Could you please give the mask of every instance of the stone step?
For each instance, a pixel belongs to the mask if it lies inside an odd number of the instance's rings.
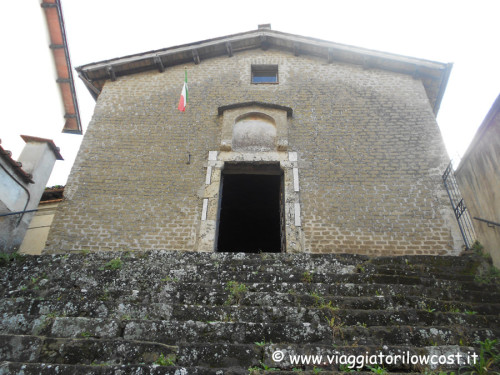
[[[482,330],[500,328],[500,315],[475,315],[460,313],[438,313],[412,309],[392,311],[376,310],[354,310],[350,309],[333,311],[329,308],[280,307],[268,306],[256,309],[250,306],[208,306],[201,308],[195,305],[171,305],[168,314],[156,315],[145,315],[142,310],[132,310],[138,306],[130,305],[117,314],[101,317],[78,314],[67,316],[51,314],[47,315],[4,314],[0,322],[0,333],[5,334],[25,335],[66,336],[77,337],[82,334],[92,337],[108,338],[122,336],[125,328],[131,321],[162,321],[180,325],[186,322],[205,324],[221,323],[270,324],[277,323],[294,325],[298,323],[314,325],[330,323],[333,316],[344,327],[387,327],[388,331],[400,326],[417,326],[425,328],[440,327],[461,327],[465,330],[475,329]]]
[[[447,288],[425,287],[417,284],[410,285],[359,284],[353,283],[339,284],[281,283],[277,284],[259,283],[246,284],[235,282],[212,284],[169,282],[161,282],[153,288],[137,285],[137,289],[129,289],[127,284],[116,283],[107,286],[103,283],[99,287],[87,288],[74,287],[70,289],[57,287],[40,289],[41,288],[26,289],[22,287],[7,293],[8,299],[19,301],[24,304],[23,310],[53,303],[57,310],[69,303],[81,306],[81,300],[91,300],[95,303],[113,301],[117,303],[164,303],[168,300],[173,303],[192,304],[231,304],[238,293],[241,304],[251,304],[262,305],[272,303],[271,298],[285,306],[304,303],[310,304],[311,297],[317,300],[321,298],[330,300],[335,303],[343,299],[348,301],[350,297],[359,297],[360,301],[371,299],[375,306],[381,306],[379,301],[390,301],[391,306],[383,306],[378,308],[413,307],[406,300],[425,294],[417,308],[427,308],[442,311],[472,311],[485,314],[495,314],[495,310],[500,311],[498,307],[499,295],[494,291],[490,293],[484,291],[467,293],[456,286]],[[0,313],[10,311],[10,303],[0,304]],[[106,303],[105,309],[113,308],[110,304]],[[338,307],[351,308],[355,306],[347,305]],[[491,304],[486,310],[484,304]],[[437,304],[434,299],[442,300]],[[371,307],[356,307],[366,309]]]
[[[480,260],[480,255],[469,254],[464,256],[437,256],[433,255],[395,256],[383,256],[370,258],[369,261],[375,265],[390,265],[408,267],[414,266],[420,264],[443,268],[448,267],[467,267],[472,262]]]
[[[33,264],[54,264],[58,263],[66,265],[67,267],[75,266],[75,259],[77,264],[80,264],[83,259],[86,263],[99,262],[105,262],[118,257],[124,260],[144,265],[149,265],[153,268],[157,266],[161,267],[167,264],[178,264],[191,265],[213,263],[232,263],[236,264],[256,262],[260,264],[267,264],[286,263],[290,265],[299,265],[308,263],[315,264],[319,266],[324,265],[325,261],[329,263],[329,266],[344,265],[353,265],[370,260],[369,256],[350,254],[339,254],[279,253],[263,253],[259,254],[247,253],[214,253],[181,251],[154,250],[142,252],[125,252],[121,251],[111,252],[104,251],[98,252],[56,254],[30,257],[22,256],[17,259],[10,262],[9,267],[13,264],[21,264],[29,262]],[[458,264],[461,260],[453,261],[454,264]],[[425,260],[426,256],[421,258]]]
[[[85,338],[53,338],[40,336],[18,335],[0,335],[0,361],[29,362],[76,364],[106,363],[110,362],[114,364],[131,363],[152,363],[158,359],[160,355],[176,355],[178,347],[151,342],[144,342],[128,340]]]
[[[17,296],[29,294],[39,295],[50,290],[55,286],[63,290],[70,290],[74,288],[85,289],[101,286],[114,287],[129,285],[133,287],[161,286],[166,283],[213,284],[236,282],[249,284],[258,283],[278,284],[276,283],[340,284],[351,283],[372,284],[376,283],[383,284],[423,285],[435,287],[450,287],[457,284],[455,280],[445,280],[423,277],[374,274],[347,274],[293,273],[291,269],[286,272],[248,273],[219,271],[213,270],[202,274],[197,271],[189,274],[172,273],[166,272],[148,278],[137,274],[137,278],[124,270],[106,270],[73,280],[69,277],[65,279],[51,279],[52,275],[35,276],[25,275],[22,278],[18,276],[11,285],[7,285],[0,290],[0,296]],[[463,284],[462,288],[478,289],[471,280],[464,280],[459,283]]]
[[[74,317],[57,317],[50,315],[33,316],[18,314],[11,316],[4,316],[0,323],[0,334],[44,336],[67,337],[84,338],[82,337],[109,338],[120,337],[123,330],[124,323],[118,319],[91,318],[78,316]],[[62,328],[68,328],[67,332],[62,332]]]
[[[57,365],[42,363],[31,363],[5,362],[0,365],[0,375],[51,375],[55,374],[62,375],[86,375],[90,374],[97,375],[135,374],[146,375],[240,375],[275,374],[277,370],[271,369],[267,371],[258,366],[251,368],[215,368],[193,367],[184,367],[149,365],[117,365],[97,364],[92,366],[59,364]],[[305,375],[309,375],[321,373],[331,375],[344,374],[347,372],[341,371],[328,371],[313,365],[311,370],[304,370],[298,367],[290,371],[282,370],[278,371],[280,375],[297,375],[297,373]],[[392,375],[414,375],[421,374],[421,372],[407,372],[401,373],[395,372],[391,372]],[[354,371],[359,375],[373,375],[374,371]]]
[[[33,277],[49,270],[53,278],[67,279],[73,271],[80,271],[83,263],[89,273],[103,271],[111,271],[106,269],[108,264],[111,260],[119,258],[121,262],[120,268],[126,269],[132,275],[163,275],[167,272],[174,271],[184,274],[202,274],[213,269],[244,274],[249,273],[282,270],[292,270],[296,273],[308,272],[339,274],[345,274],[362,271],[376,273],[400,270],[408,274],[425,275],[430,273],[452,279],[458,275],[472,275],[478,264],[477,258],[471,257],[437,257],[429,256],[370,258],[363,256],[340,254],[248,254],[169,252],[165,251],[153,251],[149,253],[138,254],[132,253],[128,254],[121,252],[81,254],[73,254],[46,256],[25,257],[21,260],[12,262],[8,268],[12,270],[16,268],[25,270]],[[2,276],[3,281],[7,280]]]
[[[408,345],[421,346],[444,345],[471,345],[475,342],[499,337],[500,329],[482,329],[459,327],[422,327],[416,326],[378,327],[344,327],[344,323],[337,317],[333,317],[328,325],[326,321],[321,324],[299,323],[261,323],[193,322],[139,321],[127,322],[124,328],[123,338],[140,341],[148,339],[170,345],[179,344],[185,342],[227,342],[245,344],[250,344],[258,342],[292,343],[299,344],[305,342],[312,344],[330,344],[355,343],[359,345]]]
[[[421,346],[462,344],[471,345],[478,340],[493,339],[500,336],[498,327],[492,328],[483,328],[459,326],[435,326],[431,327],[416,325],[369,326],[365,324],[347,325],[341,315],[325,313],[319,323],[287,322],[272,323],[266,322],[259,323],[215,321],[211,322],[193,321],[135,320],[116,320],[76,317],[59,317],[43,321],[35,321],[31,328],[27,323],[24,327],[6,326],[1,333],[6,334],[34,334],[57,338],[73,338],[77,339],[88,338],[104,339],[119,338],[135,341],[149,341],[170,345],[193,342],[226,342],[242,344],[251,344],[257,342],[303,343],[302,342],[323,344],[341,342],[355,342],[361,345],[394,345],[403,344]]]
[[[453,268],[447,268],[444,273],[442,269],[434,270],[427,266],[419,267],[415,267],[411,269],[400,267],[387,266],[383,265],[384,266],[374,266],[370,269],[368,265],[366,269],[362,270],[358,267],[359,272],[382,275],[389,275],[413,277],[422,277],[426,278],[430,275],[435,279],[445,280],[474,281],[476,275],[471,274],[469,270],[465,271],[468,273],[462,273]]]
[[[412,284],[362,283],[359,279],[354,282],[330,283],[294,282],[272,283],[259,282],[251,283],[242,283],[248,292],[312,293],[345,296],[405,295],[424,295],[428,297],[465,302],[500,302],[500,294],[492,290],[481,290],[465,294],[463,286],[471,283],[447,282],[440,287],[423,285],[423,282]],[[23,284],[12,290],[6,290],[3,296],[5,298],[22,297],[38,299],[63,299],[66,295],[78,293],[86,294],[90,291],[95,294],[111,293],[116,297],[124,297],[135,296],[132,298],[150,298],[165,290],[172,294],[193,290],[197,290],[201,294],[209,295],[213,293],[228,293],[228,285],[232,282],[206,283],[181,282],[170,278],[165,278],[158,281],[142,280],[135,280],[121,281],[114,279],[103,280],[99,283],[94,279],[67,285],[43,279],[34,284],[28,281],[27,286]],[[382,278],[387,282],[387,276]]]
[[[266,282],[288,282],[297,283],[306,281],[312,283],[341,283],[357,281],[364,282],[370,282],[410,284],[419,284],[422,280],[432,285],[441,282],[460,281],[467,285],[474,284],[475,276],[471,274],[461,274],[446,270],[440,273],[425,271],[420,272],[404,270],[398,270],[382,267],[370,269],[369,265],[356,267],[352,266],[338,270],[329,268],[323,269],[309,269],[276,265],[268,266],[256,264],[255,267],[228,265],[183,265],[179,267],[172,265],[166,265],[154,271],[144,270],[132,262],[125,261],[116,269],[105,269],[107,263],[89,265],[84,275],[75,270],[63,268],[59,269],[55,268],[48,271],[39,266],[31,268],[24,265],[22,269],[8,268],[9,272],[2,277],[2,293],[7,289],[13,290],[18,285],[27,288],[41,287],[40,281],[61,285],[88,287],[97,285],[100,281],[108,282],[154,282],[174,280],[181,282],[201,282],[208,283],[235,281],[251,283]]]
[[[421,310],[431,312],[441,312],[460,313],[480,316],[485,315],[500,315],[500,304],[472,303],[466,303],[454,301],[443,301],[438,299],[413,296],[379,296],[363,297],[321,296],[313,294],[296,294],[247,292],[240,297],[224,294],[215,294],[207,296],[200,296],[193,292],[192,294],[178,295],[163,294],[154,299],[115,299],[112,293],[102,296],[83,296],[75,296],[69,300],[33,300],[21,298],[13,299],[4,299],[0,305],[0,314],[13,315],[23,313],[30,315],[77,316],[107,317],[125,315],[130,315],[130,310],[143,316],[160,316],[166,320],[172,313],[172,305],[225,306],[251,306],[255,308],[262,308],[275,306],[286,307],[302,307],[310,309],[314,308],[329,307],[342,310],[387,310],[391,311],[408,310]]]
[[[379,295],[365,297],[320,295],[316,293],[300,294],[293,291],[288,293],[256,292],[245,292],[240,294],[222,293],[214,293],[206,294],[195,291],[187,291],[183,294],[163,291],[154,296],[140,296],[140,291],[132,292],[124,298],[120,293],[109,292],[95,295],[91,293],[77,293],[53,300],[41,298],[35,299],[20,297],[0,300],[0,314],[14,315],[23,313],[29,315],[80,316],[106,317],[135,314],[140,314],[144,316],[161,316],[165,321],[172,313],[172,305],[225,306],[252,306],[261,308],[273,306],[314,308],[329,307],[344,310],[405,310],[409,309],[433,312],[444,312],[461,313],[473,315],[500,315],[500,303],[475,303],[443,300],[436,298],[406,295]]]
[[[41,363],[87,365],[111,364],[115,365],[128,364],[154,364],[162,356],[169,358],[176,366],[199,367],[241,367],[246,368],[259,365],[261,357],[261,348],[253,344],[213,343],[184,343],[174,346],[148,341],[143,341],[120,339],[72,338],[56,338],[37,336],[0,335],[0,362],[5,361],[31,363]]]
[[[137,342],[123,340],[115,342],[91,339],[55,339],[24,336],[0,336],[2,344],[0,348],[0,360],[23,363],[22,368],[35,369],[41,367],[48,370],[47,373],[56,373],[50,365],[62,365],[62,369],[79,369],[81,365],[86,369],[90,369],[89,374],[102,366],[114,368],[133,365],[133,369],[162,370],[154,373],[169,373],[169,367],[156,368],[152,366],[162,355],[169,359],[177,368],[199,368],[201,374],[209,368],[217,373],[223,369],[230,369],[226,373],[242,373],[241,370],[270,368],[288,371],[295,369],[309,369],[316,368],[325,371],[338,371],[340,364],[354,364],[355,356],[358,360],[357,364],[361,366],[361,360],[375,366],[380,365],[392,372],[397,371],[409,372],[422,370],[422,365],[419,359],[423,356],[435,355],[436,360],[441,356],[452,359],[452,363],[440,366],[441,369],[457,370],[466,367],[466,358],[473,362],[473,355],[479,353],[478,348],[453,345],[431,346],[417,348],[403,345],[338,345],[334,347],[330,345],[269,344],[255,345],[201,343],[181,344],[175,348],[158,344]],[[282,361],[275,362],[277,351],[282,353]],[[301,356],[312,355],[316,357],[307,359]],[[458,364],[456,359],[461,359],[464,363]],[[2,364],[2,371],[6,369],[6,364]],[[12,364],[14,374],[17,366]]]
[[[117,365],[102,363],[91,365],[80,365],[41,363],[3,362],[0,366],[0,375],[90,375],[114,375],[118,374],[123,375],[131,374],[138,375],[248,375],[250,371],[246,368],[217,368],[195,367],[161,366],[156,364],[148,365],[141,365],[137,364],[133,365]],[[302,373],[307,374],[307,372]]]
[[[257,309],[252,306],[206,306],[202,309],[196,305],[172,305],[170,320],[183,321],[187,319],[204,322],[224,321],[241,322],[291,322],[320,323],[325,321],[325,316],[330,317],[331,312],[329,308],[264,306]],[[465,327],[492,328],[500,327],[500,315],[484,315],[449,312],[431,312],[424,310],[407,309],[395,310],[367,310],[339,309],[334,312],[346,326],[354,326],[358,325],[375,326],[409,325],[434,326],[460,325]],[[135,315],[126,315],[137,319],[141,317]]]
[[[317,259],[318,263],[310,264],[299,261],[303,256],[285,257],[278,258],[273,254],[275,264],[263,264],[260,256],[253,254],[247,254],[241,259],[235,256],[229,257],[224,254],[213,254],[209,257],[203,254],[187,254],[188,259],[192,259],[193,263],[178,259],[179,255],[163,257],[169,259],[173,257],[177,260],[173,263],[162,262],[162,258],[154,259],[154,253],[142,258],[135,255],[127,256],[119,253],[90,255],[88,259],[81,255],[75,255],[39,258],[29,258],[16,267],[9,267],[9,271],[17,275],[24,274],[26,282],[45,276],[58,282],[71,280],[81,268],[80,261],[86,262],[86,275],[82,280],[88,279],[93,283],[98,279],[115,278],[123,273],[123,280],[130,280],[147,278],[156,279],[172,278],[184,282],[198,282],[202,280],[226,281],[233,280],[251,282],[263,281],[300,282],[308,272],[312,282],[347,282],[338,276],[350,276],[357,273],[364,274],[365,280],[368,275],[405,276],[409,279],[427,278],[432,275],[431,279],[473,281],[471,269],[466,272],[456,272],[457,267],[451,260],[460,258],[453,258],[449,261],[450,269],[443,269],[439,267],[431,272],[429,266],[400,263],[380,264],[380,260],[348,258],[351,262],[339,262],[338,257],[314,257],[310,254],[309,259]],[[121,260],[120,269],[108,269],[108,263],[119,256]],[[444,262],[442,258],[430,257],[439,264]],[[47,258],[54,261],[51,268],[43,267],[48,265]],[[1,278],[5,281],[12,279],[11,275]],[[23,272],[19,273],[15,268],[22,268]],[[325,260],[332,258],[330,264]],[[405,282],[411,284],[411,279]],[[236,264],[230,262],[241,262]]]

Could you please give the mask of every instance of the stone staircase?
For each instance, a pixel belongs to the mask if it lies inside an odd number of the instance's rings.
[[[477,361],[493,359],[485,365],[491,371],[499,371],[498,350],[493,341],[500,338],[500,284],[487,273],[490,265],[479,256],[447,257],[420,256],[371,258],[357,255],[267,254],[237,254],[155,251],[142,253],[90,253],[22,257],[0,261],[0,374],[239,374],[280,372],[285,374],[349,372],[348,364],[355,364],[361,373],[414,373],[439,374],[455,372],[472,373],[474,365],[456,364],[456,356],[478,355]],[[423,366],[418,356],[434,355],[435,361],[446,359],[451,363]]]

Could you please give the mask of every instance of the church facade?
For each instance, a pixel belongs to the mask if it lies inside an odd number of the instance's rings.
[[[275,31],[263,24],[258,30],[85,65],[77,69],[97,103],[65,190],[65,199],[59,206],[44,252],[119,250],[130,251],[161,249],[188,251],[354,253],[373,255],[458,254],[463,244],[440,177],[449,162],[436,120],[436,116],[452,66],[446,64],[369,50]],[[186,72],[188,79],[188,98],[186,111],[179,111],[178,104]]]

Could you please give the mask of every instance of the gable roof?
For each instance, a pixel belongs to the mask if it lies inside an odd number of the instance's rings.
[[[310,55],[323,58],[328,62],[338,61],[348,63],[361,65],[367,68],[382,69],[410,75],[421,79],[435,114],[438,112],[453,64],[448,64],[399,55],[357,47],[271,30],[269,25],[264,25],[257,30],[201,41],[97,62],[84,65],[76,68],[81,78],[96,100],[106,81],[110,80],[114,81],[118,77],[156,69],[161,72],[172,66],[193,62],[198,65],[202,60],[225,55],[231,57],[235,53],[247,50],[260,48],[264,50],[272,48],[291,52],[297,55]]]

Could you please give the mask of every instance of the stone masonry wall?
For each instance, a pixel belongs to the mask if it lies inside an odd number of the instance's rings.
[[[459,187],[467,207],[472,217],[476,217],[498,223],[500,222],[500,199],[498,193],[500,182],[500,171],[498,167],[500,160],[500,99],[497,100],[490,111],[491,116],[490,120],[482,124],[467,151],[455,173]],[[496,267],[500,267],[500,227],[477,220],[472,220],[478,241],[484,246],[484,250],[490,254]]]
[[[254,50],[187,65],[189,78],[189,103],[185,114],[176,110],[184,75],[184,66],[168,67],[164,73],[154,71],[122,77],[106,84],[99,98],[65,191],[66,200],[59,207],[47,244],[46,251],[169,249],[197,250],[208,152],[220,150],[222,120],[217,111],[219,106],[252,101],[277,104],[293,108],[293,116],[288,122],[288,150],[298,154],[302,224],[304,239],[302,252],[344,252],[374,254],[455,254],[460,247],[452,213],[442,186],[441,175],[448,161],[441,136],[421,81],[406,75],[339,63],[272,50]],[[279,64],[279,84],[255,85],[250,84],[251,64]]]

